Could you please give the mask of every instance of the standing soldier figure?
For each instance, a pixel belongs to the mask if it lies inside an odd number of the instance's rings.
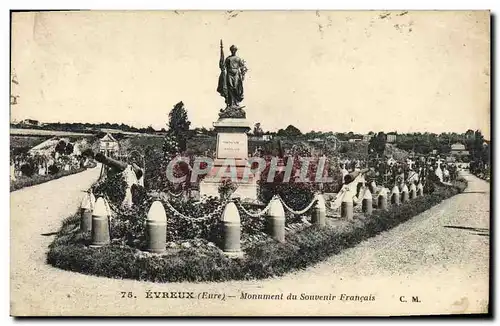
[[[245,64],[245,61],[236,55],[238,48],[234,45],[230,46],[231,55],[224,60],[223,44],[221,39],[220,46],[221,48],[219,65],[221,72],[219,78],[217,90],[221,96],[225,98],[226,108],[240,108],[239,103],[242,102],[244,97],[243,82],[245,75],[248,70]]]

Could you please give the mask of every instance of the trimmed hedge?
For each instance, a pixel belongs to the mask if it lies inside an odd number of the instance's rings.
[[[217,247],[185,248],[159,255],[143,252],[126,246],[113,244],[95,249],[86,247],[91,234],[78,232],[79,214],[66,219],[55,241],[51,244],[47,259],[48,263],[59,268],[86,274],[116,278],[123,278],[157,282],[176,282],[189,281],[193,282],[259,279],[282,275],[290,271],[303,269],[345,249],[353,246],[366,239],[406,221],[448,198],[463,191],[467,185],[467,181],[460,179],[452,186],[438,185],[432,193],[417,198],[399,206],[393,206],[387,211],[375,210],[372,216],[359,218],[340,227],[329,226],[322,228],[312,226],[302,231],[288,235],[286,243],[279,243],[270,239],[246,250],[243,259],[233,259],[226,257]]]
[[[31,177],[19,177],[14,181],[10,181],[10,192],[11,192],[27,187],[33,186],[66,176],[78,173],[87,169],[85,168],[79,168],[74,170],[68,171],[60,171],[55,174],[39,175],[34,175]]]

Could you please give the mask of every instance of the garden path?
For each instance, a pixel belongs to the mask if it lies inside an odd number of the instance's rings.
[[[387,315],[392,313],[417,314],[430,311],[455,313],[485,312],[488,302],[489,248],[490,241],[489,220],[490,208],[488,183],[469,174],[464,174],[470,183],[465,192],[446,200],[411,220],[307,269],[278,278],[254,281],[234,281],[223,283],[186,283],[160,284],[95,277],[56,269],[44,263],[47,247],[54,238],[50,234],[57,231],[63,218],[75,212],[82,192],[96,179],[99,169],[85,172],[19,191],[11,194],[11,206],[18,205],[17,216],[11,218],[11,234],[15,240],[11,240],[11,315],[136,315],[329,315],[341,314],[360,315],[372,314]],[[146,290],[157,291],[194,291],[196,296],[204,292],[226,294],[226,300],[146,299]],[[283,301],[240,299],[242,292],[250,294],[284,294]],[[335,301],[300,301],[302,293],[309,295],[337,295]],[[340,300],[342,294],[349,295],[375,296],[375,301],[359,302]],[[121,298],[120,291],[131,291],[136,298]],[[297,294],[297,300],[285,300],[289,293]]]

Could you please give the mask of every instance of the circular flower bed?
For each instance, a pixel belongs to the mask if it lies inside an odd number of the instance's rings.
[[[462,179],[456,181],[452,186],[436,185],[432,193],[419,197],[399,206],[391,206],[388,211],[375,210],[370,217],[357,216],[354,221],[342,221],[341,226],[330,224],[322,228],[306,225],[286,234],[286,243],[279,243],[269,237],[263,236],[258,223],[252,226],[246,226],[247,229],[255,229],[255,240],[244,247],[244,256],[236,259],[227,257],[219,248],[215,240],[201,239],[199,235],[208,237],[206,231],[181,230],[169,231],[167,249],[163,254],[155,254],[143,251],[140,236],[131,234],[138,231],[125,229],[114,235],[111,244],[100,248],[89,248],[90,234],[79,231],[80,215],[76,214],[66,219],[54,242],[51,244],[47,259],[49,264],[67,270],[93,275],[117,278],[125,278],[156,282],[213,281],[256,279],[282,275],[287,272],[305,268],[383,231],[391,228],[430,208],[443,200],[464,190],[468,182]],[[209,222],[211,230],[218,230],[214,225],[218,225],[218,218]],[[175,226],[181,229],[192,226],[173,221],[179,225]],[[195,235],[197,239],[182,239],[189,231],[191,236]],[[174,224],[169,224],[167,228],[175,228]],[[129,216],[140,214],[139,210]]]

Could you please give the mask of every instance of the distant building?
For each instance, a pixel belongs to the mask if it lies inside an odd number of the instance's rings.
[[[469,151],[467,151],[465,145],[461,143],[456,143],[451,145],[451,155],[456,156],[454,157],[461,156],[467,156],[469,155]]]
[[[262,138],[264,141],[268,141],[272,140],[273,136],[273,135],[268,134],[264,134],[263,136],[262,134]]]
[[[38,120],[26,119],[25,119],[20,122],[21,125],[32,126],[40,126],[40,122]]]
[[[397,138],[397,135],[393,133],[389,133],[388,135],[387,133],[387,143],[392,143],[396,142]]]
[[[363,138],[351,138],[347,141],[350,143],[353,143],[363,141]]]
[[[373,137],[375,135],[371,134],[365,134],[367,135],[363,135],[363,141],[367,141],[366,142],[370,141]]]
[[[109,133],[107,133],[104,137],[99,140],[99,152],[107,156],[114,157],[116,157],[119,153],[119,146],[120,148],[118,141]]]
[[[257,141],[268,141],[272,140],[273,136],[274,135],[266,134],[262,134],[264,135],[256,136],[249,136],[250,140]]]
[[[465,145],[461,143],[456,143],[451,145],[451,150],[454,151],[462,151],[466,150]]]

